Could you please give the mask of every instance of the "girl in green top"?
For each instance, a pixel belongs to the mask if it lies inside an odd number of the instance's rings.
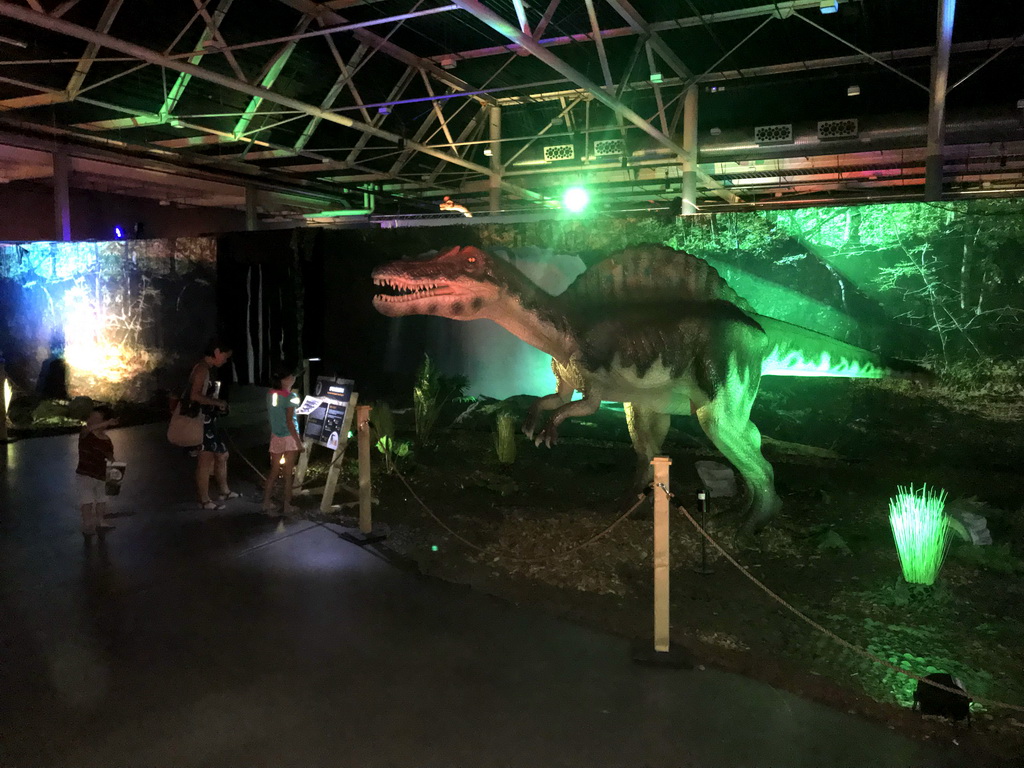
[[[283,475],[284,482],[283,513],[292,517],[298,510],[291,504],[292,498],[293,470],[298,456],[304,449],[298,430],[298,422],[295,410],[300,403],[300,398],[291,391],[296,381],[296,375],[291,370],[279,370],[272,378],[267,402],[270,427],[270,449],[271,469],[266,483],[263,501],[263,510],[268,514],[278,514],[278,510],[272,499],[273,490],[279,476]]]

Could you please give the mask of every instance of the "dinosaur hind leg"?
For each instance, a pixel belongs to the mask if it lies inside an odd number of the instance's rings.
[[[757,388],[755,379],[754,387],[739,386],[736,381],[728,381],[710,401],[697,410],[698,420],[703,430],[712,442],[736,468],[746,484],[752,500],[750,512],[742,527],[745,532],[752,533],[761,529],[781,507],[781,501],[775,491],[773,469],[761,454],[761,434],[749,418]]]
[[[652,476],[651,460],[660,453],[670,426],[670,415],[624,402],[624,408],[629,433],[637,458],[637,468],[634,480],[634,488],[639,491],[643,489],[651,482]]]

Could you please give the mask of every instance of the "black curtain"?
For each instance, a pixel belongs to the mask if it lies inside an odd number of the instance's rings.
[[[267,385],[274,370],[282,365],[297,367],[302,359],[302,328],[303,278],[292,230],[232,233],[221,237],[218,243],[217,286],[221,333],[225,341],[233,346],[232,365],[237,383]]]

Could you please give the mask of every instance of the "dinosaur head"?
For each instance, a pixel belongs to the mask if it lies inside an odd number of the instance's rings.
[[[373,297],[373,307],[386,316],[433,315],[458,320],[470,320],[487,317],[493,306],[508,294],[514,280],[514,269],[500,260],[472,246],[450,248],[426,259],[390,262],[377,268],[372,275],[375,284],[386,289]]]

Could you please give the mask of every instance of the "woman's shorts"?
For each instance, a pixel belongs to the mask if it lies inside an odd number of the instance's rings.
[[[79,493],[79,501],[80,505],[87,505],[95,503],[102,504],[107,502],[106,486],[105,481],[84,475],[76,474]]]
[[[270,444],[270,453],[277,455],[289,452],[299,451],[301,446],[293,435],[283,436],[271,435]]]

